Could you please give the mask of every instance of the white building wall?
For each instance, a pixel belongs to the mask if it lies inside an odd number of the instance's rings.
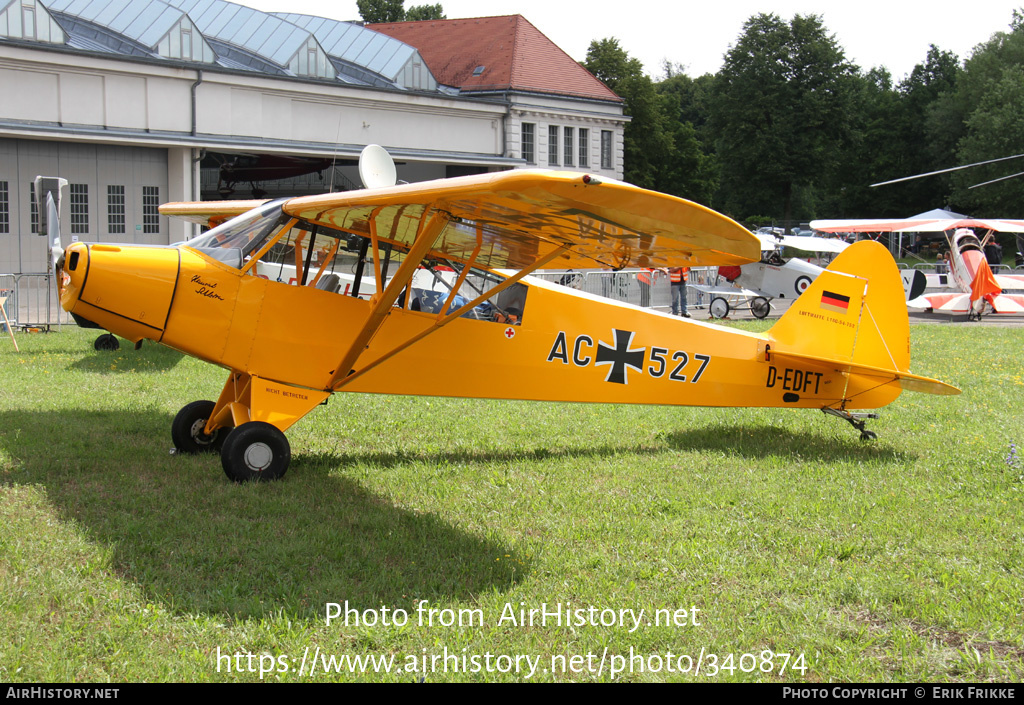
[[[580,171],[621,179],[623,175],[623,141],[624,129],[629,120],[622,112],[621,105],[551,96],[525,95],[514,95],[506,141],[506,150],[510,156],[522,156],[522,147],[520,143],[522,123],[533,123],[535,137],[534,164],[539,167]],[[612,138],[611,168],[603,167],[601,157],[601,131],[610,131]],[[572,165],[566,164],[564,150],[565,128],[570,128],[574,137]],[[551,126],[558,127],[558,154],[554,162],[549,159],[549,135]],[[587,130],[587,143],[588,165],[580,166],[580,129]]]
[[[81,240],[169,243],[191,236],[190,227],[160,219],[159,233],[142,232],[142,186],[158,187],[161,201],[194,200],[200,192],[198,162],[203,152],[272,153],[354,160],[363,144],[378,143],[395,153],[400,178],[410,181],[444,177],[447,168],[505,168],[521,165],[520,123],[535,123],[536,166],[547,166],[547,125],[589,130],[590,164],[583,169],[575,159],[573,167],[620,179],[622,174],[622,130],[627,121],[618,104],[535,95],[499,95],[489,100],[457,98],[436,94],[379,90],[184,67],[33,48],[0,42],[0,181],[9,181],[11,234],[0,236],[0,271],[43,271],[47,266],[42,239],[30,234],[29,185],[37,175],[58,176],[89,186],[88,231],[78,234]],[[107,186],[125,185],[126,233],[109,233],[107,226]],[[614,134],[615,156],[612,169],[600,168],[600,130],[609,130]],[[69,224],[69,193],[62,207],[62,222]],[[356,181],[353,167],[339,165],[349,182]]]
[[[109,242],[167,244],[169,230],[166,218],[160,217],[157,233],[146,233],[143,221],[142,194],[145,186],[158,188],[162,200],[169,200],[167,150],[70,142],[0,139],[0,181],[8,181],[10,219],[10,234],[0,235],[0,272],[44,272],[48,266],[46,238],[33,234],[31,216],[32,184],[37,176],[59,176],[68,180],[69,185],[84,185],[87,192],[87,216],[81,232],[73,232],[71,213],[71,186],[63,192],[60,213],[64,241]],[[108,189],[110,185],[124,186],[124,232],[110,232],[108,216]]]

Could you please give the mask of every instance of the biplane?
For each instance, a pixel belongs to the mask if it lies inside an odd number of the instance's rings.
[[[967,313],[969,319],[980,319],[985,313],[1008,314],[1024,314],[1024,276],[994,274],[985,257],[984,247],[996,232],[1024,232],[1024,220],[959,218],[943,219],[911,218],[892,220],[833,220],[813,221],[811,226],[826,232],[884,232],[943,233],[949,248],[950,270],[947,280],[953,291],[942,291],[922,294],[908,301],[909,307],[948,313]],[[985,234],[979,240],[974,229],[984,230]]]
[[[900,281],[889,253],[877,243],[858,243],[841,253],[767,333],[732,330],[615,302],[528,276],[540,269],[738,265],[759,259],[761,243],[741,225],[696,203],[583,173],[516,170],[403,185],[377,185],[361,190],[252,203],[181,203],[162,206],[161,213],[218,225],[186,243],[165,247],[75,243],[65,249],[58,260],[61,303],[82,324],[100,327],[136,343],[152,340],[225,368],[228,376],[216,400],[190,401],[173,418],[170,437],[181,453],[219,452],[225,474],[234,481],[272,480],[285,474],[292,452],[285,431],[336,392],[357,392],[573,402],[808,408],[840,416],[870,438],[862,411],[888,405],[904,390],[953,395],[960,391],[944,383],[910,373],[909,326]],[[274,269],[289,265],[296,276],[278,281]],[[341,273],[352,275],[347,290],[339,286]]]

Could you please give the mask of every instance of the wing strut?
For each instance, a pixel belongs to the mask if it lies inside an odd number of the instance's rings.
[[[371,310],[368,318],[334,372],[328,384],[329,389],[335,389],[341,380],[349,376],[353,366],[366,347],[370,340],[383,323],[391,308],[412,277],[423,258],[432,247],[437,238],[453,217],[449,213],[437,210],[428,219],[422,223],[417,236],[400,267],[383,292],[378,291],[371,299]]]
[[[549,253],[505,280],[500,284],[489,289],[458,309],[443,317],[439,316],[432,325],[359,370],[353,372],[336,384],[332,381],[331,391],[336,391],[426,337],[507,288],[518,282],[524,277],[551,261],[565,252],[568,248],[564,245],[555,248]],[[464,271],[469,270],[467,265]]]

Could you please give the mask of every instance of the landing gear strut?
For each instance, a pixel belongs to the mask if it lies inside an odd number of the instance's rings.
[[[848,422],[861,433],[860,437],[862,441],[877,440],[877,434],[865,428],[866,419],[877,419],[880,415],[873,413],[855,413],[829,407],[825,407],[821,409],[824,413],[838,417]]]

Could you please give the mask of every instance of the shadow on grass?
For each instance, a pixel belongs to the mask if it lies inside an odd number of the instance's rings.
[[[839,435],[815,432],[801,435],[788,429],[770,425],[739,424],[733,425],[716,424],[705,427],[669,433],[662,436],[666,443],[675,450],[714,450],[729,455],[747,458],[763,458],[773,456],[786,456],[801,460],[824,462],[856,460],[884,460],[905,463],[914,461],[917,456],[894,447],[883,438],[866,442],[860,440],[859,432],[843,424]]]
[[[652,455],[666,452],[665,448],[623,444],[621,445],[605,445],[589,448],[564,448],[560,449],[538,448],[522,448],[504,451],[477,451],[462,449],[447,451],[424,451],[360,452],[356,453],[308,452],[293,456],[291,467],[307,472],[316,472],[317,468],[330,469],[347,469],[369,467],[380,469],[389,469],[413,463],[421,463],[440,466],[501,463],[526,463],[580,457],[597,459],[612,457],[626,453],[637,455]]]
[[[290,472],[282,482],[238,485],[225,479],[217,456],[170,456],[169,415],[145,410],[140,413],[10,412],[0,414],[0,447],[16,460],[13,469],[0,472],[0,484],[42,484],[51,503],[70,521],[62,531],[79,527],[87,539],[110,550],[110,568],[124,579],[140,586],[148,595],[183,613],[225,614],[238,619],[283,613],[302,618],[323,618],[325,602],[347,602],[361,611],[387,605],[408,608],[422,598],[435,604],[468,599],[482,592],[510,589],[531,571],[530,561],[500,541],[459,528],[441,516],[401,506],[347,478],[322,472]],[[299,452],[296,465],[308,464]]]
[[[323,618],[325,602],[346,602],[360,611],[387,606],[411,609],[417,599],[439,604],[468,600],[479,593],[510,590],[531,572],[531,560],[497,538],[462,528],[445,514],[420,511],[368,490],[357,481],[331,471],[339,469],[397,467],[409,463],[448,464],[453,463],[528,462],[571,456],[601,457],[624,453],[662,453],[675,450],[713,450],[752,459],[782,454],[806,461],[865,460],[909,461],[913,458],[886,445],[861,443],[852,432],[849,436],[803,435],[768,425],[719,425],[665,434],[655,447],[613,446],[553,451],[527,448],[501,452],[443,451],[415,453],[294,453],[291,471],[280,483],[237,485],[225,480],[218,456],[170,456],[170,415],[155,411],[58,412],[11,411],[0,414],[0,446],[14,461],[0,465],[0,484],[44,486],[49,500],[68,521],[59,531],[81,530],[87,539],[109,551],[111,570],[180,613],[222,614],[239,619],[284,613],[307,619]],[[54,567],[62,565],[60,555],[46,555]],[[397,486],[397,493],[415,497],[408,487]]]
[[[170,348],[148,341],[138,350],[134,349],[131,343],[121,339],[121,348],[116,351],[96,351],[92,349],[78,360],[68,366],[69,369],[100,374],[125,373],[151,373],[162,372],[172,369],[184,358],[184,354]]]

